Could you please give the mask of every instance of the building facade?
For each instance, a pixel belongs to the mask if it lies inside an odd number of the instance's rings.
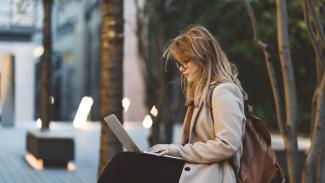
[[[89,119],[95,121],[100,120],[100,72],[101,30],[101,0],[54,0],[52,12],[52,39],[53,47],[52,68],[52,77],[51,90],[53,99],[52,110],[52,120],[59,121],[72,121],[84,96],[89,96],[93,98],[93,104]],[[42,51],[42,39],[43,9],[42,0],[2,0],[0,4],[0,53],[11,54],[15,63],[14,75],[15,77],[14,88],[15,101],[14,105],[16,122],[27,121],[33,121],[38,118],[39,94],[39,73]],[[124,96],[130,100],[130,105],[128,109],[125,113],[125,119],[131,121],[141,121],[145,118],[144,95],[144,87],[138,63],[136,50],[135,21],[135,9],[133,0],[125,0],[124,6],[125,18],[124,92]]]
[[[100,71],[101,31],[101,0],[73,0],[57,2],[54,7],[55,26],[54,35],[54,50],[62,56],[62,68],[60,73],[62,74],[61,87],[61,96],[60,100],[62,105],[60,115],[63,120],[72,120],[77,110],[83,96],[91,96],[93,99],[93,104],[90,116],[90,120],[100,120]],[[124,18],[125,16],[124,37],[124,96],[129,99],[130,105],[128,109],[125,113],[125,119],[131,121],[142,121],[145,117],[144,94],[144,87],[138,62],[135,31],[135,8],[132,0],[126,0],[124,3]]]
[[[30,121],[33,120],[34,108],[34,71],[35,73],[34,64],[34,49],[38,46],[34,39],[35,34],[40,31],[41,26],[42,8],[40,0],[2,0],[0,4],[0,53],[5,54],[9,54],[13,56],[14,68],[14,88],[13,95],[15,99],[14,102],[14,118],[16,122]]]

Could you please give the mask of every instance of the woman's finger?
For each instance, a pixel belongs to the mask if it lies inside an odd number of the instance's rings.
[[[152,152],[157,153],[164,150],[165,149],[162,149],[160,145],[155,145],[149,149],[149,152]]]
[[[159,153],[158,152],[158,156],[162,156],[168,154],[168,151],[164,150],[162,151]]]

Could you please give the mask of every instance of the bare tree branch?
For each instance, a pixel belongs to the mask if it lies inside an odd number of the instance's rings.
[[[316,61],[317,82],[317,86],[313,96],[312,102],[311,123],[311,145],[308,152],[306,161],[306,165],[303,174],[303,182],[305,183],[320,182],[325,180],[321,180],[322,175],[320,171],[324,171],[325,166],[321,163],[323,162],[325,157],[323,157],[321,152],[324,151],[324,136],[325,114],[325,102],[324,97],[325,89],[325,80],[324,65],[325,61],[324,52],[324,44],[325,46],[324,37],[324,31],[322,26],[322,22],[320,18],[316,13],[315,6],[313,0],[304,0],[303,8],[304,12],[304,18],[307,28],[307,32],[309,36],[316,55],[315,61]],[[314,168],[317,163],[316,172]],[[317,159],[320,158],[320,160]]]
[[[289,177],[292,182],[296,182],[297,168],[296,164],[297,150],[297,140],[295,134],[295,123],[290,122],[293,124],[291,129],[286,127],[284,122],[282,113],[281,108],[281,103],[279,95],[279,90],[275,75],[274,68],[270,58],[270,55],[268,49],[267,44],[261,41],[257,27],[256,19],[254,13],[250,4],[247,0],[241,0],[245,6],[251,22],[252,28],[254,35],[254,40],[257,45],[263,50],[264,57],[266,62],[267,69],[271,85],[275,106],[277,119],[277,123],[281,133],[284,140],[285,146],[288,149],[287,158]],[[288,107],[291,103],[286,103],[287,109],[287,122],[291,120],[288,116],[293,114],[288,112]],[[295,95],[295,90],[294,85],[291,90]],[[287,58],[283,58],[283,62],[287,62]],[[296,106],[295,102],[292,102],[291,105]],[[288,60],[292,63],[290,57]],[[290,94],[287,91],[287,95],[292,95]],[[282,72],[290,72],[286,70]],[[296,119],[292,119],[294,121]],[[285,80],[285,75],[284,77]]]
[[[257,24],[255,16],[252,8],[250,4],[247,0],[241,0],[242,2],[245,6],[250,19],[254,36],[254,40],[257,45],[258,46],[262,49],[264,56],[271,85],[274,100],[277,118],[277,123],[279,127],[282,134],[284,133],[283,130],[285,127],[283,120],[281,109],[281,103],[279,95],[279,90],[277,82],[273,65],[271,59],[270,60],[271,57],[269,53],[267,44],[263,42],[260,38],[258,29],[257,28]]]
[[[311,139],[311,145],[308,152],[306,162],[305,170],[303,173],[303,183],[313,183],[314,181],[314,176],[315,172],[311,170],[313,170],[313,168],[317,162],[317,158],[319,154],[324,140],[323,136],[324,136],[325,114],[325,100],[324,96],[325,90],[325,74],[323,74],[323,78],[322,78],[320,86],[317,89],[316,95],[317,97],[316,102],[317,100],[314,127],[314,132]]]
[[[310,5],[309,6],[310,9],[312,13],[312,15],[314,18],[314,20],[315,28],[318,34],[319,34],[320,44],[324,50],[325,48],[325,36],[323,28],[319,17],[316,12],[315,8],[315,4],[313,0],[309,0]]]
[[[325,61],[323,53],[321,47],[318,45],[320,45],[322,41],[318,41],[317,38],[317,33],[315,33],[316,30],[318,32],[324,30],[321,28],[317,29],[316,27],[314,32],[314,28],[315,27],[313,27],[311,18],[312,18],[310,15],[310,11],[315,12],[315,11],[314,7],[311,6],[307,0],[304,0],[303,6],[304,14],[304,19],[306,24],[307,30],[307,32],[310,38],[317,57],[319,57],[318,61],[322,62],[320,63],[322,67],[323,68],[325,64]],[[318,19],[318,15],[313,17],[315,20],[315,18]],[[319,74],[318,74],[318,80],[320,80]],[[317,20],[317,22],[321,22],[318,20]],[[321,38],[321,35],[320,36]]]
[[[298,113],[297,110],[297,106],[296,89],[293,68],[292,64],[290,48],[289,44],[287,16],[287,4],[286,0],[276,0],[277,27],[278,37],[278,45],[281,67],[284,86],[284,90],[286,111],[286,127],[285,131],[287,132],[288,136],[289,143],[286,147],[287,152],[288,168],[289,178],[290,182],[297,182],[298,173],[297,168],[298,147],[297,142],[297,133],[296,126]]]

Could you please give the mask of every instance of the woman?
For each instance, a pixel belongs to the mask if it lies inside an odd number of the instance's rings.
[[[245,123],[244,106],[244,99],[246,96],[237,77],[238,74],[235,66],[230,63],[216,40],[208,30],[201,26],[193,26],[176,37],[169,45],[164,54],[169,59],[175,59],[183,78],[183,86],[188,108],[183,125],[183,132],[182,145],[172,144],[159,144],[150,148],[150,151],[162,155],[168,155],[180,157],[185,161],[185,165],[172,171],[177,173],[175,177],[179,182],[190,183],[236,183],[235,171],[239,169],[242,152],[242,140],[244,136]],[[164,174],[170,175],[172,164],[166,166]],[[161,167],[158,163],[150,165],[153,167]],[[141,158],[131,158],[138,159],[138,164],[142,162]],[[140,170],[142,166],[138,166]]]

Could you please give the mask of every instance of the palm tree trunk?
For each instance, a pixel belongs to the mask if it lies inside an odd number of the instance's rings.
[[[50,117],[50,101],[51,93],[50,95],[51,89],[51,63],[52,49],[51,28],[51,20],[52,0],[44,0],[43,3],[44,12],[43,27],[43,42],[44,52],[42,56],[40,79],[41,84],[40,99],[40,118],[42,122],[41,130],[48,130],[51,118]]]
[[[103,0],[102,9],[102,25],[101,70],[101,89],[100,93],[101,101],[100,105],[101,121],[102,126],[101,128],[100,147],[99,176],[105,166],[116,154],[122,150],[122,146],[110,130],[106,126],[104,123],[103,118],[108,115],[114,113],[121,122],[123,121],[122,96],[123,98],[123,30],[124,23],[123,16],[123,0]]]
[[[276,5],[277,9],[276,11],[277,17],[278,43],[280,58],[284,88],[285,101],[286,111],[286,128],[284,129],[288,135],[288,139],[284,139],[286,145],[288,170],[289,178],[290,182],[297,182],[298,173],[297,168],[297,158],[298,150],[296,129],[297,117],[297,106],[296,91],[294,75],[291,58],[288,36],[287,21],[287,5],[286,0],[276,0]]]

